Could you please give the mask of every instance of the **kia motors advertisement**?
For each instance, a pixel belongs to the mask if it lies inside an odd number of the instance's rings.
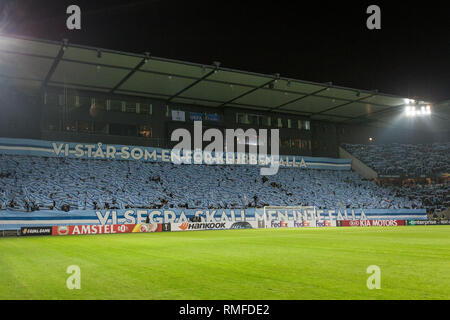
[[[405,225],[405,220],[341,220],[343,221],[338,221],[338,226],[358,226],[362,227],[381,226],[401,226]]]

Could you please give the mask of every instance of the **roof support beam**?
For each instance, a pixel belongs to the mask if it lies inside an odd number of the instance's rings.
[[[59,63],[63,57],[64,54],[67,47],[68,40],[63,38],[63,42],[56,57],[55,58],[47,74],[42,83],[42,85],[41,89],[43,90],[47,87],[48,83],[53,75]]]
[[[220,63],[216,63],[216,67],[211,71],[202,77],[192,83],[183,89],[179,91],[167,99],[167,102],[169,102],[186,91],[193,87],[201,82],[206,79],[213,74],[216,73],[220,65]]]
[[[297,98],[294,99],[280,105],[269,110],[271,111],[279,109],[283,107],[284,106],[288,105],[292,103],[294,103],[307,97],[316,95],[316,94],[326,90],[330,88],[328,87],[326,87],[305,95],[301,97]]]
[[[225,102],[218,106],[220,108],[222,108],[231,103],[239,99],[256,91],[263,88],[268,85],[270,85],[279,79],[279,74],[276,74],[274,79],[271,80],[246,92],[230,100]]]
[[[124,78],[115,86],[108,92],[111,94],[112,94],[121,86],[133,75],[147,62],[149,58],[149,54],[147,53],[146,52],[147,57],[142,59]]]

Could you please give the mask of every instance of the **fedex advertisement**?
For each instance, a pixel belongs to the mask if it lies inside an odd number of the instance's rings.
[[[336,221],[320,220],[293,220],[295,221],[290,220],[284,221],[286,220],[270,220],[272,221],[266,223],[266,228],[294,228],[317,227],[329,227],[336,226]]]

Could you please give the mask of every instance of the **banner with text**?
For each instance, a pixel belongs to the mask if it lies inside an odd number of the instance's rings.
[[[60,142],[55,142],[40,140],[26,139],[0,138],[0,154],[23,155],[76,158],[82,159],[123,160],[154,162],[172,162],[170,149],[166,149],[138,146],[110,145],[103,144],[99,142],[95,144]],[[305,169],[351,170],[351,159],[347,159],[282,155],[281,154],[278,162],[280,167],[293,167]],[[220,158],[225,163],[232,160],[244,164],[266,166],[276,161],[269,155],[253,155],[257,158],[255,160],[246,153],[222,153]],[[189,150],[179,156],[185,159],[191,159],[193,164],[197,154],[203,159],[210,159],[210,156],[215,156],[215,153],[208,154],[209,158],[201,150],[193,152]]]
[[[44,210],[32,212],[23,212],[8,210],[0,210],[0,229],[17,229],[23,226],[83,225],[101,225],[144,224],[148,216],[150,223],[180,223],[191,222],[191,218],[198,217],[204,222],[208,223],[231,222],[258,221],[306,221],[312,223],[317,221],[368,220],[427,220],[426,209],[307,209],[303,210],[297,209],[273,209],[251,208],[249,209],[220,209],[216,210],[210,209],[134,209],[112,210],[75,210],[68,212]]]

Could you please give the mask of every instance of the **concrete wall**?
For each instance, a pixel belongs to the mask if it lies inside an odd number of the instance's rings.
[[[358,159],[341,147],[339,147],[339,157],[342,158],[351,158],[352,160],[352,170],[353,170],[363,177],[367,179],[373,179],[378,177],[378,174],[372,169],[366,165]]]

